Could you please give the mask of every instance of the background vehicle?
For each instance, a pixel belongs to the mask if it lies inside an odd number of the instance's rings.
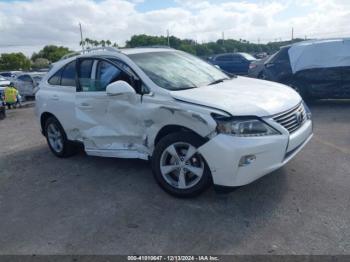
[[[4,103],[2,99],[4,95],[4,92],[5,88],[9,86],[10,85],[10,81],[0,76],[0,106],[4,105]]]
[[[5,72],[0,72],[0,76],[1,76],[10,81],[16,80],[14,79],[18,76],[17,75],[21,73],[21,71],[3,71]]]
[[[35,89],[39,84],[42,78],[45,74],[46,73],[26,73],[18,76],[14,82],[16,87],[21,95],[23,100],[27,100],[29,98],[33,98],[35,95]]]
[[[257,60],[256,58],[249,54],[245,53],[228,53],[224,54],[220,54],[215,56],[210,57],[208,60],[211,64],[218,66],[224,71],[232,74],[243,75],[247,75],[248,73],[249,66],[251,62]]]
[[[266,57],[261,59],[253,61],[250,63],[248,73],[248,77],[263,79],[264,77],[263,72],[264,68],[264,64],[268,58],[269,57]]]
[[[89,50],[82,54],[77,54],[56,63],[46,77],[42,81],[36,96],[36,112],[44,135],[52,152],[59,157],[67,157],[74,153],[74,142],[82,143],[88,155],[108,157],[151,159],[154,176],[163,189],[176,196],[185,197],[197,195],[205,190],[212,183],[218,186],[228,186],[232,187],[245,185],[284,165],[299,152],[312,137],[312,126],[311,115],[298,94],[291,88],[275,83],[243,77],[230,77],[215,67],[198,58],[183,52],[167,48],[142,48],[117,50],[108,48],[97,51]]]
[[[269,58],[265,63],[263,73],[264,79],[279,82],[290,86],[300,93],[305,99],[310,98],[322,99],[339,98],[350,98],[350,39],[327,39],[323,40],[315,40],[302,42],[281,48],[279,52]]]
[[[268,56],[269,55],[265,52],[258,52],[260,53],[255,53],[254,56],[255,57],[258,59],[266,59]]]
[[[10,83],[10,81],[6,79],[5,78],[0,76],[0,87],[7,87]]]

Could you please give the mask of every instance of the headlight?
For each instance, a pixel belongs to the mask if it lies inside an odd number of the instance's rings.
[[[260,136],[277,135],[281,134],[277,130],[260,120],[256,119],[242,119],[244,120],[236,119],[216,119],[217,125],[217,132],[220,133],[227,134],[235,136],[244,137],[253,137]]]
[[[312,119],[312,114],[309,108],[305,102],[303,100],[303,105],[305,110],[307,119],[310,120]]]

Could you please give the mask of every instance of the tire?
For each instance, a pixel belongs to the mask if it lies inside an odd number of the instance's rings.
[[[189,132],[179,132],[168,135],[160,140],[154,151],[152,159],[152,168],[155,178],[158,183],[165,191],[174,196],[184,198],[194,197],[197,196],[207,189],[212,183],[212,178],[210,170],[205,160],[197,151],[195,150],[206,142],[203,139],[197,135]]]
[[[75,154],[76,153],[76,149],[72,142],[68,140],[65,132],[58,120],[54,117],[51,117],[46,120],[44,128],[44,133],[46,137],[48,145],[50,149],[53,154],[60,158],[66,158],[71,156]]]

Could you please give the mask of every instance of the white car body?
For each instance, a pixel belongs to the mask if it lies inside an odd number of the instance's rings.
[[[133,60],[128,57],[130,54],[160,52],[180,52],[170,49],[149,48],[145,49],[125,49],[118,52],[104,51],[79,55],[57,62],[42,81],[36,94],[36,114],[43,129],[45,116],[52,115],[60,122],[69,140],[82,142],[88,155],[107,157],[148,159],[152,157],[159,135],[165,130],[178,127],[182,127],[204,138],[207,142],[197,149],[208,165],[215,185],[232,187],[245,185],[283,166],[299,152],[312,137],[312,124],[311,117],[300,96],[292,89],[280,84],[243,77],[239,77],[214,85],[179,91],[169,91],[155,84]],[[47,82],[62,66],[78,58],[86,58],[95,56],[111,57],[121,60],[135,72],[149,90],[147,94],[129,94],[112,96],[104,92],[77,92],[76,87],[51,85]],[[213,114],[233,118],[252,117],[260,119],[279,132],[279,135],[248,137],[242,137],[219,133]],[[301,117],[300,126],[291,132],[277,121],[278,117]],[[249,161],[242,164],[242,158]]]

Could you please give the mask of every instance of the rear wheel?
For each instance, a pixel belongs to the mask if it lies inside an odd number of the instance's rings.
[[[53,117],[50,117],[45,123],[45,128],[44,130],[47,141],[48,144],[51,151],[58,157],[63,158],[68,157],[74,154],[76,151],[74,146],[73,143],[68,140],[66,135],[61,125],[57,119]]]
[[[197,150],[204,142],[199,136],[188,132],[181,132],[172,134],[162,138],[156,147],[152,160],[152,165],[154,174],[157,181],[166,192],[178,197],[191,197],[201,194],[211,183],[211,173],[204,159]]]

